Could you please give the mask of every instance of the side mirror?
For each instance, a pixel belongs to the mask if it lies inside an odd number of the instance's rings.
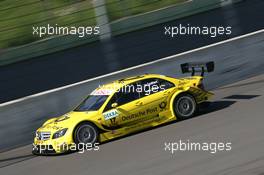
[[[113,108],[117,107],[118,105],[118,103],[112,103],[111,106]]]

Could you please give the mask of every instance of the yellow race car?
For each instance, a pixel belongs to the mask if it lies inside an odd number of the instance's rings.
[[[214,62],[208,62],[204,63],[186,63],[181,65],[182,73],[192,72],[192,76],[178,79],[162,75],[148,74],[127,78],[121,79],[105,85],[101,85],[85,98],[83,102],[72,111],[62,116],[47,120],[36,132],[33,145],[33,154],[56,154],[74,150],[75,149],[98,149],[98,143],[103,142],[129,134],[148,128],[163,124],[170,121],[187,119],[193,116],[199,108],[199,104],[208,101],[213,94],[205,90],[203,84],[203,78],[204,72],[212,72],[214,69]],[[195,72],[201,72],[201,75],[195,76]]]

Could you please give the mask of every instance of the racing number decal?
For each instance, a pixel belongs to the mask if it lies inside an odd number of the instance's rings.
[[[116,120],[116,118],[111,118],[110,121],[110,125],[112,126],[116,126],[118,124]]]

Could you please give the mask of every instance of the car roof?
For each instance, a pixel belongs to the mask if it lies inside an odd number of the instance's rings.
[[[165,78],[165,76],[164,75],[154,74],[142,74],[144,75],[139,75],[130,77],[124,78],[114,81],[111,83],[108,84],[116,83],[120,83],[121,85],[125,85],[129,84],[142,80],[150,78]]]
[[[119,89],[124,86],[135,82],[138,81],[150,78],[165,78],[166,80],[166,76],[157,74],[144,74],[142,75],[135,76],[119,79],[107,84],[101,85],[97,88],[90,94],[95,95],[110,95],[117,91]],[[168,76],[167,78],[169,78]]]

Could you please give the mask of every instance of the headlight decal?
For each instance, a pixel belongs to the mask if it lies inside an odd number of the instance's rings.
[[[67,131],[68,128],[64,128],[64,129],[58,131],[54,133],[52,139],[54,139],[64,136]]]

